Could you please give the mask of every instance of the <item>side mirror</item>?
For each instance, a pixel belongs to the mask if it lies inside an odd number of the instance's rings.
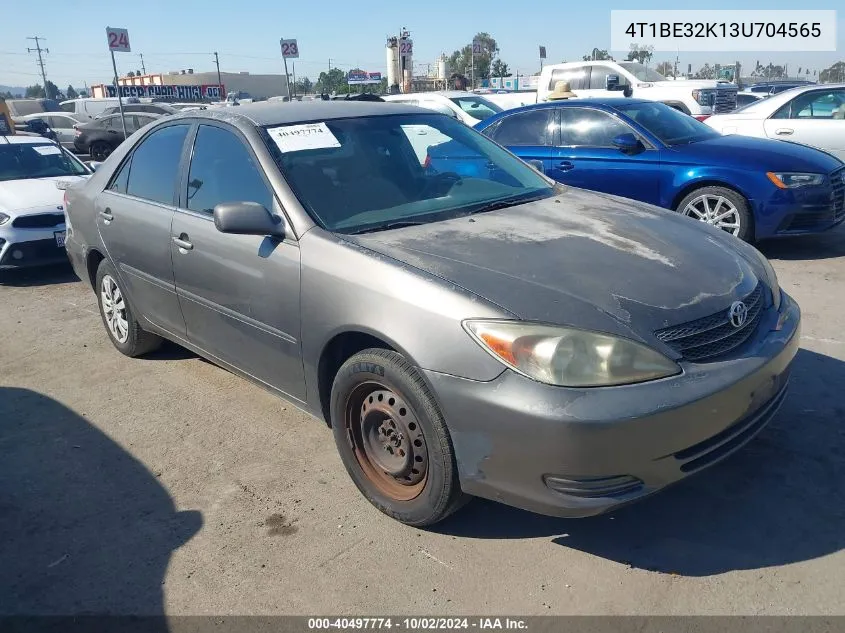
[[[541,174],[545,174],[545,170],[543,161],[535,159],[529,160],[526,162],[533,168]]]
[[[103,163],[104,162],[98,161],[88,161],[85,163],[92,171],[96,171]]]
[[[618,75],[614,74],[610,74],[606,76],[606,89],[609,91],[615,91],[620,90],[620,80]]]
[[[642,144],[633,133],[624,133],[615,137],[612,142],[614,146],[624,153],[634,153],[639,151],[643,148]]]
[[[270,236],[284,238],[284,223],[278,218],[273,216],[263,205],[253,202],[231,202],[218,204],[213,211],[214,223],[218,231],[231,234]]]

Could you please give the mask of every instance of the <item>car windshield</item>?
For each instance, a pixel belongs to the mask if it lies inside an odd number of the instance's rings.
[[[501,107],[482,97],[474,96],[462,96],[449,99],[463,111],[479,121],[484,120],[504,110]]]
[[[89,171],[80,161],[53,143],[12,143],[0,146],[0,181],[54,177],[87,175]]]
[[[428,223],[513,205],[553,195],[553,185],[533,169],[474,130],[450,117],[438,114],[403,114],[330,120],[313,123],[268,127],[266,140],[288,182],[303,205],[317,222],[326,229],[342,233],[355,233],[387,229],[402,225]]]
[[[639,124],[665,144],[670,146],[689,144],[720,137],[720,133],[690,116],[661,103],[653,102],[636,102],[615,106],[618,110]]]
[[[635,76],[638,80],[648,82],[664,81],[667,79],[664,76],[657,72],[640,63],[634,62],[619,62],[620,66]]]

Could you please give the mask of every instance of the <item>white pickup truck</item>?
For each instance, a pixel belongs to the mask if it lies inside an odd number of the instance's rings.
[[[705,80],[667,79],[657,72],[638,62],[598,60],[547,65],[542,69],[538,84],[537,101],[544,102],[559,80],[569,82],[571,91],[579,97],[595,97],[626,96],[661,102],[688,114],[702,116],[733,111],[736,107],[737,96],[737,86],[727,81]]]

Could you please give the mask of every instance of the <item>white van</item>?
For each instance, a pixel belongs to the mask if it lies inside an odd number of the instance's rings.
[[[65,101],[59,103],[63,111],[73,114],[78,119],[83,122],[92,120],[102,113],[106,108],[113,107],[118,107],[119,103],[117,98],[79,98]],[[124,98],[123,103],[125,104],[138,102],[137,98]]]

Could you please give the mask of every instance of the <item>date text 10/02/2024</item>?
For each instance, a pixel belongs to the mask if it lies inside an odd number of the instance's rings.
[[[469,630],[473,629],[484,630],[524,630],[528,628],[525,620],[512,618],[487,617],[479,618],[453,618],[419,617],[388,618],[383,617],[369,617],[365,618],[308,618],[308,630],[362,630],[395,629],[411,631],[432,630]]]

